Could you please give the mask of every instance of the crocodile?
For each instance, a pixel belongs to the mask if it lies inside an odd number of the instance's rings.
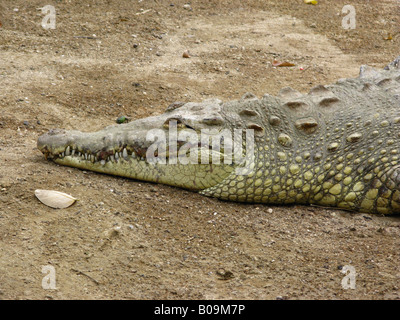
[[[163,114],[112,125],[95,132],[82,132],[74,130],[53,129],[38,138],[37,147],[45,156],[58,164],[188,189],[204,195],[230,201],[284,205],[294,204],[330,207],[352,211],[385,214],[400,214],[400,56],[381,70],[367,65],[361,66],[358,78],[342,79],[331,85],[319,85],[312,88],[306,95],[286,86],[275,96],[267,94],[260,98],[248,92],[239,100],[224,102],[218,99],[210,99],[200,102],[176,102],[169,105]]]

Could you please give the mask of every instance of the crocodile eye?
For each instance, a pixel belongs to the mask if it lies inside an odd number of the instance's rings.
[[[166,128],[167,128],[175,126],[179,129],[183,129],[188,127],[183,123],[181,119],[177,118],[170,118],[166,120],[163,125],[165,129]]]

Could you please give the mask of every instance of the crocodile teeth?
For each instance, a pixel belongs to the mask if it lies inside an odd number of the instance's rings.
[[[74,156],[75,154],[75,149],[72,149],[71,156]]]
[[[65,156],[69,156],[70,154],[70,146],[68,146],[65,151]]]
[[[116,162],[117,162],[119,158],[119,154],[117,151],[114,156]]]
[[[101,160],[100,163],[101,165],[105,165],[106,161],[105,160]]]
[[[126,148],[124,148],[122,152],[122,155],[124,159],[127,159],[128,157],[128,153]]]

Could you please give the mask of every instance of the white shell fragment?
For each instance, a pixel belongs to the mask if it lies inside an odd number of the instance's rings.
[[[44,190],[39,189],[35,190],[35,196],[44,204],[50,207],[59,209],[60,208],[66,208],[72,205],[77,199],[68,194],[57,191],[51,190]]]

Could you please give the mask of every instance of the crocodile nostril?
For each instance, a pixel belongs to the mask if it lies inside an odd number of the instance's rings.
[[[172,112],[172,111],[181,107],[186,104],[184,103],[186,102],[183,102],[177,101],[172,103],[167,107],[166,112]]]

